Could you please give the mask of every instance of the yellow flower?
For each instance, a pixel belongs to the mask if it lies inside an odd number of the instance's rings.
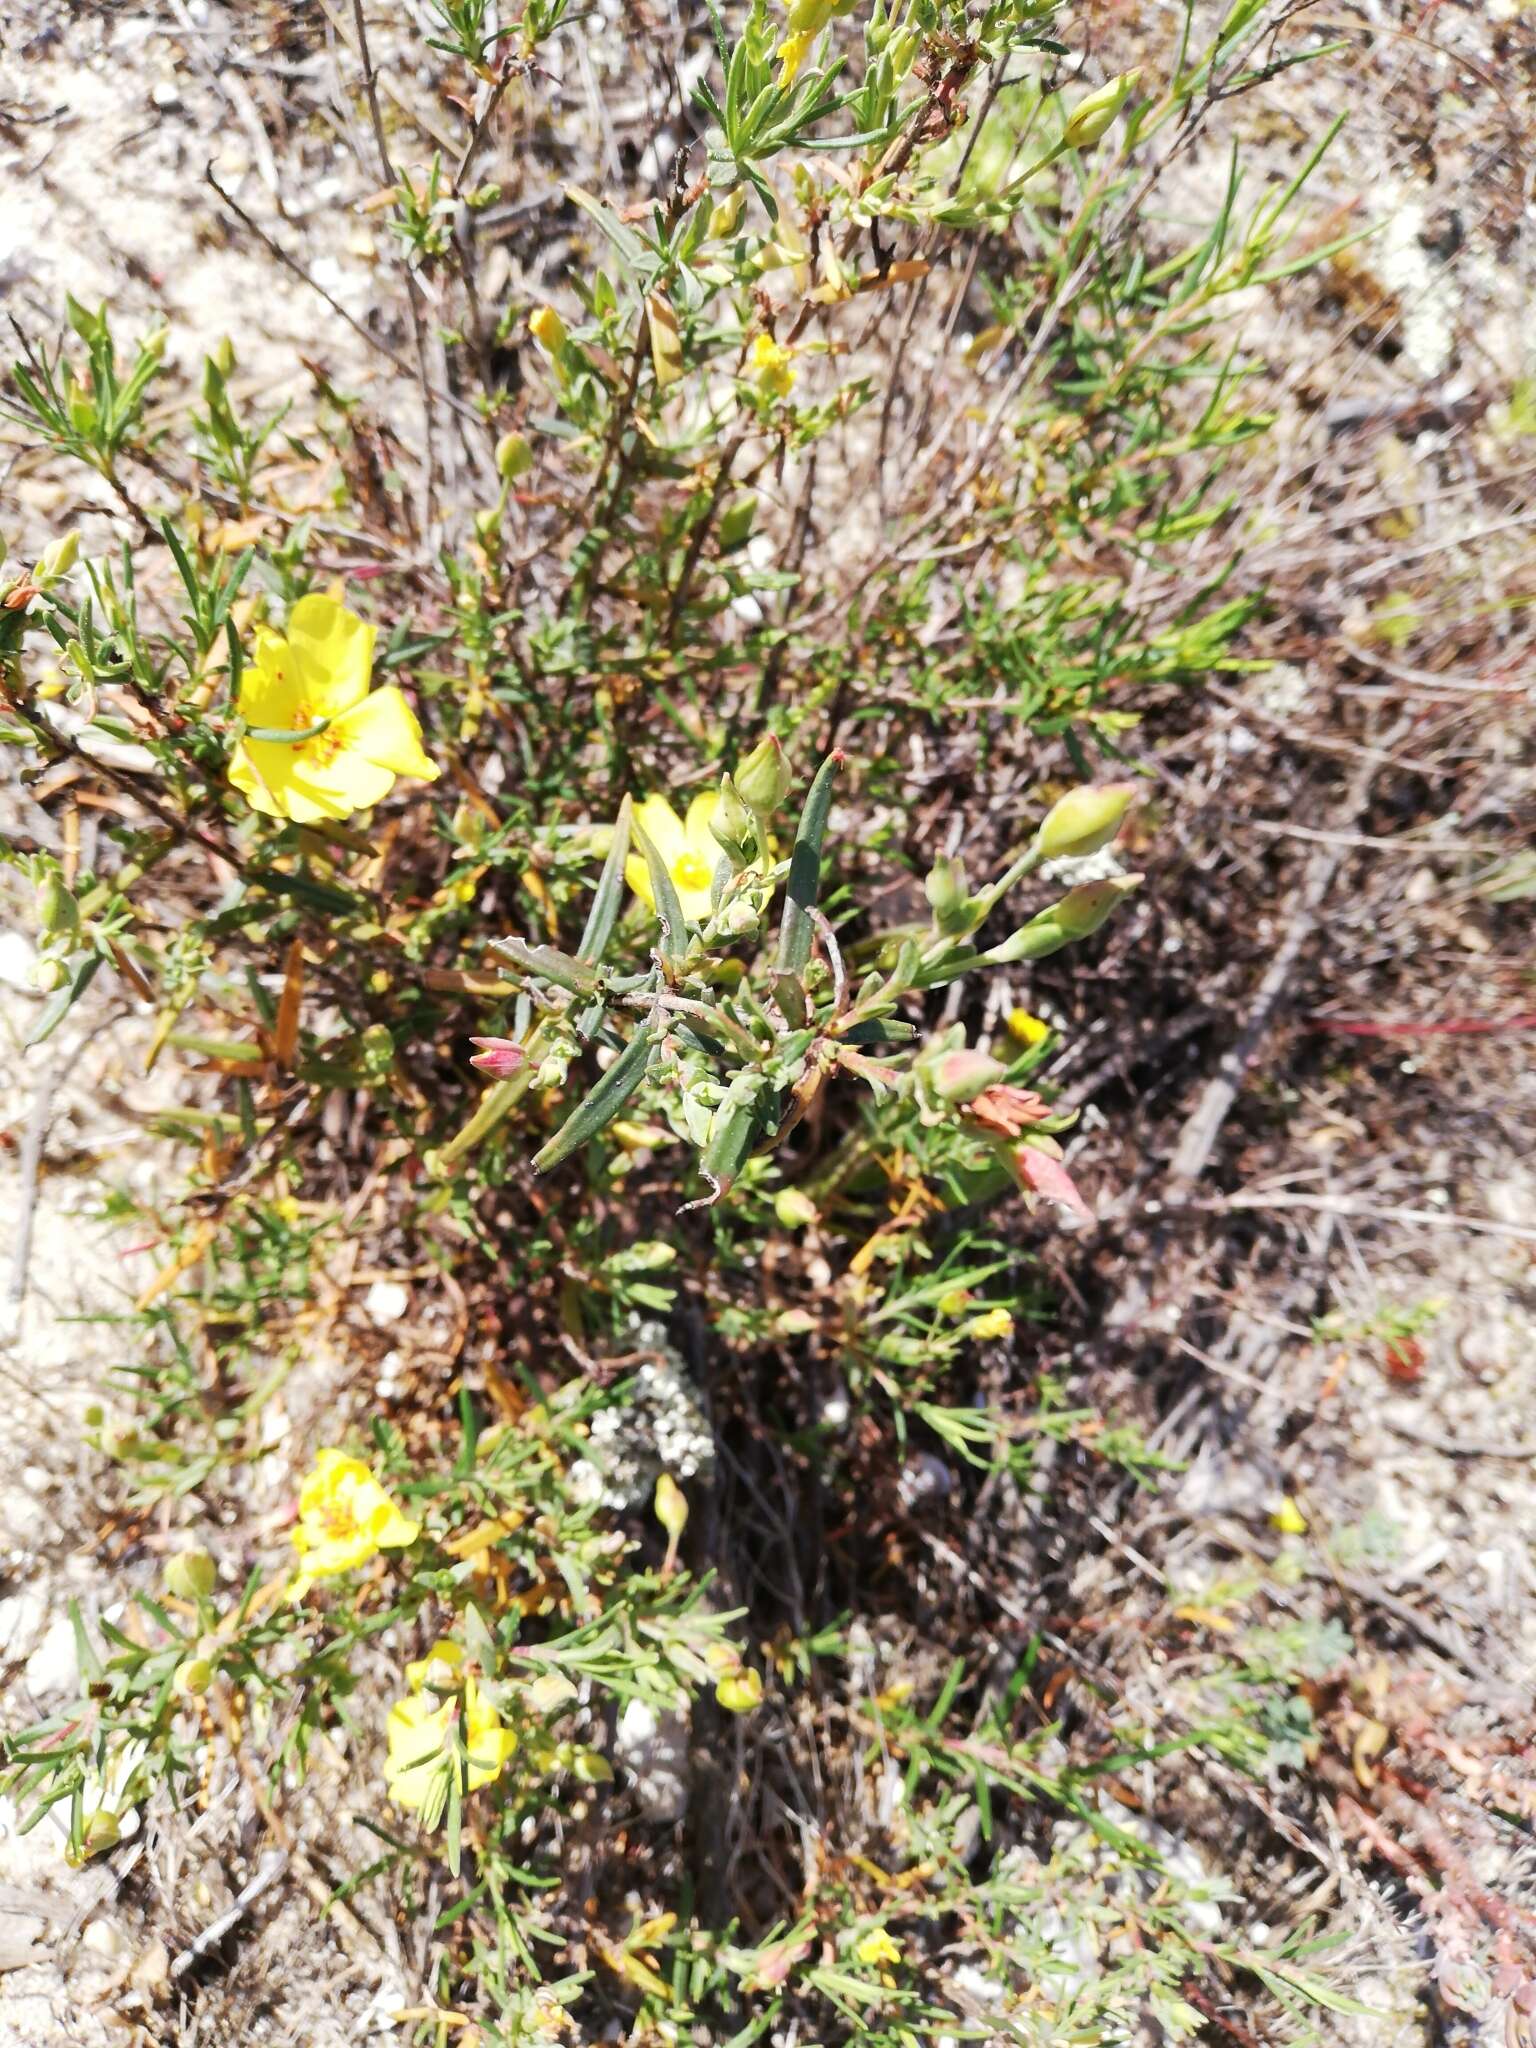
[[[780,44],[774,54],[782,61],[778,84],[780,91],[786,90],[793,84],[815,39],[815,30],[805,29],[787,36]]]
[[[408,1686],[413,1693],[428,1690],[446,1692],[456,1689],[461,1682],[464,1653],[461,1646],[449,1639],[439,1639],[423,1659],[408,1662],[405,1671]]]
[[[529,329],[534,339],[550,356],[556,356],[564,347],[568,338],[565,324],[553,307],[545,306],[537,309],[529,316]]]
[[[291,1535],[301,1563],[290,1597],[300,1600],[317,1577],[347,1572],[366,1562],[381,1549],[404,1548],[414,1542],[420,1533],[419,1523],[406,1517],[361,1461],[333,1448],[323,1448],[300,1490],[299,1520]]]
[[[990,1340],[1003,1339],[1011,1335],[1014,1329],[1014,1320],[1008,1309],[996,1307],[973,1318],[965,1327],[964,1334],[978,1340]]]
[[[399,774],[434,779],[438,770],[422,750],[420,725],[398,687],[370,688],[375,630],[332,598],[312,593],[293,606],[285,636],[259,628],[253,658],[242,673],[237,711],[252,729],[237,746],[229,764],[229,780],[259,812],[304,823],[342,819],[383,799]]]
[[[774,340],[772,336],[762,333],[755,338],[749,356],[749,363],[759,389],[767,396],[786,397],[797,378],[791,351]]]
[[[854,1953],[859,1962],[869,1966],[899,1964],[902,1959],[902,1949],[884,1928],[875,1928],[857,1943]]]
[[[718,792],[711,790],[698,793],[689,804],[685,820],[680,819],[667,798],[654,794],[646,797],[635,811],[635,820],[654,846],[666,868],[686,917],[699,920],[708,916],[711,905],[711,885],[716,867],[725,858],[709,829],[719,801]],[[626,859],[625,874],[631,888],[650,909],[656,909],[648,866],[642,855],[632,854]]]
[[[1273,1527],[1283,1535],[1301,1535],[1307,1531],[1308,1525],[1305,1515],[1294,1499],[1288,1495],[1280,1498],[1271,1513],[1270,1520]]]
[[[1033,1048],[1044,1042],[1051,1034],[1051,1027],[1043,1020],[1022,1007],[1013,1007],[1009,1012],[1006,1020],[1008,1032],[1026,1046]]]
[[[428,1826],[435,1826],[441,1816],[455,1771],[459,1772],[460,1791],[471,1792],[495,1780],[516,1750],[516,1735],[502,1724],[497,1710],[482,1694],[473,1675],[465,1681],[462,1696],[437,1703],[420,1691],[414,1691],[391,1707],[386,1726],[388,1749],[384,1775],[389,1796],[401,1808],[422,1812]],[[440,1653],[451,1650],[459,1662],[463,1653],[453,1644],[438,1644],[430,1658],[407,1669],[422,1672],[435,1663],[446,1668]]]

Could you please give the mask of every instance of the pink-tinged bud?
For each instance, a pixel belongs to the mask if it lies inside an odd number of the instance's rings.
[[[482,1049],[469,1061],[473,1067],[495,1079],[504,1079],[517,1072],[527,1058],[525,1048],[514,1041],[505,1038],[477,1036],[471,1038],[471,1043]]]
[[[980,1050],[963,1048],[943,1054],[932,1066],[931,1078],[934,1091],[942,1100],[952,1103],[966,1102],[1000,1080],[1007,1070],[1002,1064]]]
[[[1114,838],[1136,791],[1136,785],[1124,782],[1102,785],[1085,785],[1067,792],[1050,810],[1040,828],[1036,844],[1041,857],[1048,860],[1085,857],[1099,851]]]

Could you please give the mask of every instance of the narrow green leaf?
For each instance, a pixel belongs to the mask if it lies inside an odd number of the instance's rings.
[[[791,857],[776,965],[780,974],[800,975],[810,958],[813,931],[810,913],[815,904],[819,887],[820,859],[835,778],[845,763],[846,756],[839,750],[828,757],[815,776],[802,813]]]
[[[638,1028],[628,1046],[552,1139],[540,1151],[533,1160],[535,1172],[544,1172],[563,1162],[613,1120],[643,1078],[657,1033],[655,1026],[647,1022]]]
[[[573,994],[591,994],[598,986],[598,975],[589,963],[551,946],[529,944],[517,937],[493,941],[490,950],[503,956],[525,972],[537,976]]]
[[[662,933],[660,950],[665,960],[681,960],[686,950],[687,926],[683,911],[668,869],[659,852],[637,820],[632,820],[631,829],[636,843],[646,861]]]
[[[598,961],[607,945],[623,905],[625,863],[631,842],[632,802],[627,794],[620,804],[609,851],[600,875],[584,931],[577,949],[578,959]]]

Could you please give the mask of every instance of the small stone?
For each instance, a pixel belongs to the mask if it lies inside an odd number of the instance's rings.
[[[655,1823],[675,1822],[683,1817],[688,1804],[687,1763],[688,1730],[686,1720],[679,1714],[660,1714],[638,1698],[626,1703],[615,1730],[615,1758],[628,1774],[643,1817]]]
[[[115,1922],[104,1917],[96,1917],[88,1923],[81,1935],[81,1945],[107,1961],[115,1960],[123,1954],[127,1946],[124,1935]]]
[[[49,1626],[40,1644],[28,1659],[24,1669],[25,1682],[33,1697],[38,1700],[78,1689],[79,1666],[73,1629],[67,1615],[58,1615]]]
[[[365,1314],[380,1328],[392,1328],[404,1319],[409,1305],[409,1290],[401,1282],[381,1280],[373,1283],[364,1297],[362,1305]]]
[[[32,996],[36,994],[35,971],[38,956],[31,942],[23,933],[13,929],[0,933],[0,984]]]

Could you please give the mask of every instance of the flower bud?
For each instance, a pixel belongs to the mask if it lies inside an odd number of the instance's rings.
[[[1108,82],[1090,94],[1075,107],[1066,122],[1063,138],[1067,146],[1081,150],[1092,148],[1099,141],[1120,112],[1140,76],[1139,69],[1134,69]]]
[[[734,869],[739,870],[748,864],[757,850],[757,834],[752,814],[743,801],[731,776],[727,774],[722,777],[718,801],[710,820],[709,828],[712,836],[728,856]]]
[[[689,1512],[686,1496],[669,1473],[663,1471],[657,1478],[653,1505],[657,1519],[668,1536],[671,1546],[675,1547],[687,1524]]]
[[[211,1595],[217,1582],[217,1570],[213,1558],[203,1549],[191,1549],[174,1554],[165,1565],[163,1576],[166,1589],[172,1596],[189,1601],[206,1599]]]
[[[926,897],[933,910],[937,931],[953,937],[971,928],[972,916],[963,863],[945,855],[935,861],[924,883]]]
[[[713,238],[725,238],[734,233],[746,204],[747,190],[743,183],[712,207],[708,233]]]
[[[66,1860],[77,1865],[113,1849],[122,1839],[121,1827],[116,1816],[107,1809],[97,1809],[83,1821],[81,1849],[78,1856],[67,1855]]]
[[[41,932],[52,936],[77,931],[79,923],[78,910],[74,896],[56,872],[49,872],[42,881],[36,893],[36,911]]]
[[[1048,913],[1071,940],[1086,936],[1097,930],[1110,916],[1122,896],[1134,890],[1143,878],[1139,875],[1124,875],[1081,885],[1071,890]]]
[[[1083,785],[1067,793],[1051,808],[1039,829],[1035,848],[1042,859],[1081,858],[1099,851],[1114,838],[1136,791],[1133,784],[1127,782],[1101,785]]]
[[[89,434],[96,424],[97,410],[91,389],[77,377],[71,376],[66,391],[66,405],[71,424],[81,435]]]
[[[501,511],[495,507],[486,507],[475,512],[473,522],[477,538],[483,543],[488,544],[495,539],[501,525]]]
[[[580,1783],[591,1785],[613,1783],[614,1774],[611,1764],[595,1749],[573,1747],[560,1760],[564,1766]]]
[[[729,553],[743,545],[751,534],[758,506],[756,493],[747,493],[736,499],[721,516],[718,530],[721,553]]]
[[[1012,1334],[1015,1326],[1013,1317],[1006,1308],[994,1307],[978,1315],[963,1327],[962,1334],[979,1341],[994,1341],[1004,1339]]]
[[[78,558],[80,543],[78,531],[72,530],[49,544],[39,561],[32,580],[39,590],[47,591],[67,575]]]
[[[236,353],[232,340],[226,334],[216,345],[209,358],[221,376],[227,379],[233,372],[236,366]]]
[[[894,78],[898,81],[904,80],[912,68],[921,47],[922,40],[921,31],[914,25],[908,24],[896,32],[889,46],[889,54]]]
[[[558,356],[567,343],[567,330],[561,317],[552,307],[544,306],[536,310],[529,318],[529,329],[536,343],[551,357]]]
[[[737,768],[734,779],[738,794],[756,815],[769,815],[779,807],[791,787],[792,775],[781,745],[776,737],[769,735],[764,737]]]
[[[517,432],[508,432],[497,441],[495,452],[496,469],[503,482],[510,484],[528,472],[533,467],[534,457],[532,447],[525,436]]]
[[[63,961],[52,957],[39,959],[34,965],[32,977],[36,988],[43,993],[52,993],[62,987],[68,978],[68,969]]]
[[[1282,1535],[1301,1535],[1306,1533],[1308,1526],[1306,1516],[1292,1496],[1286,1495],[1278,1499],[1270,1514],[1271,1525]]]
[[[195,1657],[182,1662],[175,1671],[173,1683],[177,1693],[186,1698],[200,1697],[209,1690],[215,1675],[215,1667],[207,1658]]]
[[[816,1222],[819,1213],[813,1200],[801,1190],[786,1186],[775,1195],[773,1205],[776,1220],[784,1229],[796,1229],[806,1227]]]
[[[504,1079],[517,1072],[526,1060],[526,1049],[521,1045],[507,1038],[484,1036],[471,1036],[471,1043],[481,1049],[470,1059],[471,1066],[495,1079]]]
[[[953,1104],[964,1103],[1002,1078],[1007,1070],[1003,1064],[977,1049],[960,1048],[943,1054],[928,1068],[928,1077],[934,1092],[940,1100]]]
[[[716,1700],[723,1708],[733,1713],[743,1713],[751,1711],[760,1705],[763,1697],[763,1684],[760,1674],[752,1667],[745,1666],[721,1679],[715,1689]]]

